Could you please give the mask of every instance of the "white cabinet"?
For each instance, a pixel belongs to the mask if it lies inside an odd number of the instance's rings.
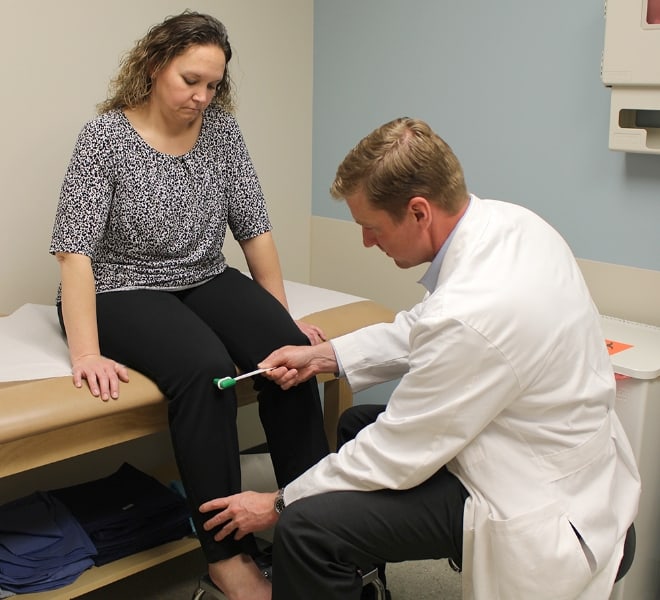
[[[637,545],[633,562],[629,571],[615,586],[611,600],[658,600],[660,596],[660,487],[660,472],[658,468],[658,459],[660,452],[660,328],[604,316],[602,320],[603,330],[609,344],[621,344],[622,351],[611,354],[614,370],[618,375],[615,410],[620,419],[629,439],[640,471],[642,487],[639,509],[635,522]]]
[[[605,0],[605,37],[601,72],[603,84],[611,88],[611,99],[609,145],[610,149],[632,152],[660,154],[660,59],[660,0]]]

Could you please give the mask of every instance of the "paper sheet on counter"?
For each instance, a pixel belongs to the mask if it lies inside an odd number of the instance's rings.
[[[70,376],[71,370],[67,346],[59,325],[55,306],[32,304],[25,304],[8,316],[0,318],[0,381],[20,381],[53,377]]]

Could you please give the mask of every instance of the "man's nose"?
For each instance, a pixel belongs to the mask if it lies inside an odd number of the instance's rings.
[[[374,246],[376,243],[375,236],[370,232],[364,228],[362,228],[363,245],[367,248]]]

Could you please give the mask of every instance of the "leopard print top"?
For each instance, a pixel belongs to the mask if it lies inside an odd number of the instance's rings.
[[[61,190],[50,247],[50,253],[63,252],[82,254],[91,257],[97,292],[140,288],[177,289],[193,286],[222,272],[227,266],[222,251],[227,225],[237,241],[251,239],[272,229],[260,185],[237,122],[233,116],[219,108],[210,105],[205,111],[199,137],[194,147],[183,156],[173,156],[156,151],[141,138],[121,111],[112,111],[98,116],[87,123],[79,135]]]

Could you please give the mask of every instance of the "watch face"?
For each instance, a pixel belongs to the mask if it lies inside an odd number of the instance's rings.
[[[275,502],[275,511],[279,514],[281,514],[285,508],[283,499],[280,497],[278,497]]]
[[[282,491],[281,490],[275,500],[274,507],[275,510],[277,514],[281,514],[285,508],[285,504]]]

